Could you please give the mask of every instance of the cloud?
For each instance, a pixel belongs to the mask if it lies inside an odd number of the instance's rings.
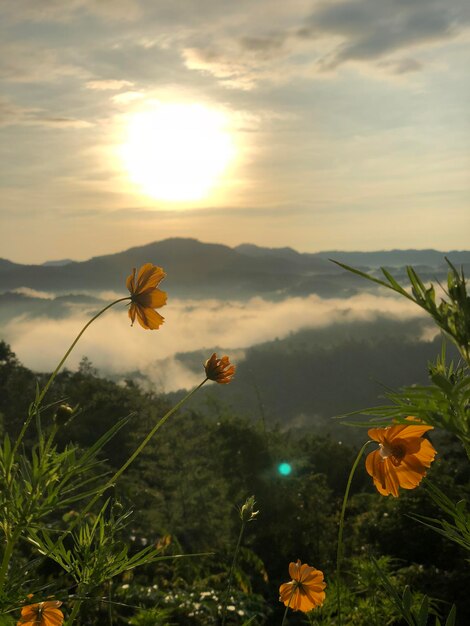
[[[81,129],[93,126],[91,122],[85,120],[68,117],[51,116],[45,111],[41,109],[33,107],[25,107],[17,104],[6,98],[0,98],[0,127],[15,126],[19,125],[28,126],[37,126],[60,129],[61,128],[72,128]]]
[[[340,40],[329,52],[325,52],[319,62],[321,69],[331,70],[349,61],[374,62],[383,57],[428,44],[442,43],[454,37],[468,25],[470,14],[464,3],[459,0],[451,2],[447,0],[354,0],[323,4],[315,9],[304,25],[298,32],[299,38],[314,39],[327,34]]]
[[[395,60],[390,60],[379,62],[378,66],[384,68],[388,71],[397,75],[401,75],[420,71],[424,68],[424,64],[416,59],[410,58],[405,58],[401,59]]]
[[[37,110],[30,107],[23,107],[14,103],[10,100],[6,98],[0,98],[0,127],[11,126],[22,122]]]
[[[229,38],[183,48],[182,55],[187,68],[209,74],[217,78],[222,86],[247,91],[257,86],[260,82],[281,83],[288,81],[292,76],[288,70],[290,52],[286,45],[286,37],[280,34],[272,36]]]
[[[193,371],[186,370],[174,356],[179,353],[201,350],[209,354],[214,349],[236,355],[239,362],[243,357],[243,350],[253,345],[284,337],[302,328],[324,328],[336,323],[346,324],[355,320],[372,321],[381,316],[402,320],[423,317],[421,310],[410,302],[392,297],[361,294],[348,299],[323,299],[315,295],[304,298],[292,298],[279,302],[270,302],[256,297],[248,301],[190,300],[171,300],[163,310],[166,322],[158,332],[145,331],[138,326],[130,328],[124,306],[120,310],[116,307],[91,326],[68,361],[68,367],[75,369],[85,354],[103,374],[124,375],[128,372],[138,369],[160,388],[169,391],[192,386],[200,379]],[[33,323],[25,316],[12,320],[4,326],[3,338],[11,344],[13,350],[25,365],[37,371],[52,370],[79,330],[95,309],[76,314],[75,309],[72,317],[61,320],[35,318]]]
[[[99,80],[93,80],[87,81],[85,86],[89,89],[94,90],[120,90],[126,87],[130,87],[134,84],[130,81],[125,80],[109,79],[101,79]]]
[[[31,43],[19,42],[15,43],[5,43],[0,46],[0,80],[13,83],[48,83],[61,80],[67,77],[87,77],[87,72],[78,65],[65,62],[59,51],[46,46],[40,47]]]
[[[88,121],[84,120],[71,118],[61,117],[45,117],[38,116],[30,118],[25,122],[31,125],[36,125],[54,128],[75,128],[79,129],[92,127],[94,124]]]
[[[133,91],[128,91],[121,93],[117,94],[112,97],[113,102],[120,105],[121,104],[126,105],[137,100],[145,98],[145,94],[143,92]]]
[[[44,292],[40,291],[27,287],[20,287],[11,290],[12,293],[16,293],[27,296],[27,297],[34,298],[50,300],[54,299],[55,296],[49,292]]]
[[[106,19],[117,21],[132,21],[141,16],[140,3],[133,0],[114,0],[110,1],[100,0],[58,0],[18,0],[13,3],[6,3],[4,9],[5,14],[13,21],[54,22],[67,22],[79,16],[84,12]]]

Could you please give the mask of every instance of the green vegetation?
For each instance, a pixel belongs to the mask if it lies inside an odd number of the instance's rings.
[[[389,404],[361,412],[372,419],[366,426],[411,425],[405,419],[412,414],[434,429],[429,436],[439,454],[419,489],[402,490],[398,498],[379,496],[361,461],[353,477],[349,472],[357,457],[357,448],[340,441],[333,426],[330,435],[284,428],[268,418],[251,420],[219,404],[208,413],[199,405],[187,404],[175,414],[167,397],[142,390],[132,381],[118,383],[102,378],[86,358],[75,373],[65,370],[52,376],[35,374],[20,364],[6,343],[0,341],[0,404],[1,426],[0,470],[0,529],[4,538],[0,568],[0,614],[4,624],[15,624],[22,606],[52,598],[62,601],[67,624],[100,625],[170,626],[310,624],[364,626],[379,624],[419,626],[470,623],[468,552],[470,520],[465,504],[469,496],[468,301],[463,277],[451,266],[447,304],[436,305],[434,291],[422,288],[418,278],[411,297],[419,299],[460,351],[461,362],[449,363],[444,350],[429,367],[429,385],[388,392]],[[310,613],[287,611],[278,600],[280,584],[288,580],[288,564],[299,560],[313,564],[325,574],[327,589],[325,604]],[[338,525],[348,476],[352,487],[345,504],[340,579],[337,558]],[[291,472],[279,472],[281,464],[289,464]]]

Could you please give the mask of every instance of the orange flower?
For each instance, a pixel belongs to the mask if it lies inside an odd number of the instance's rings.
[[[324,578],[323,572],[305,564],[302,565],[299,559],[296,563],[292,562],[289,565],[289,573],[292,579],[290,582],[281,585],[279,591],[280,595],[279,600],[292,609],[307,612],[318,606],[322,605],[325,599],[325,594],[324,590],[326,586]]]
[[[166,292],[157,289],[157,286],[165,276],[163,269],[148,263],[141,267],[135,281],[136,269],[134,268],[132,274],[127,278],[126,285],[131,294],[131,303],[128,313],[133,325],[136,317],[140,325],[145,329],[158,329],[165,319],[153,309],[159,308],[165,305],[167,298]]]
[[[20,620],[18,621],[17,626],[62,626],[64,620],[64,616],[62,612],[59,608],[63,602],[57,601],[47,601],[22,607]]]
[[[230,383],[235,373],[235,366],[230,364],[229,358],[228,356],[224,356],[218,359],[216,353],[213,353],[211,357],[205,362],[204,367],[207,378],[221,384],[225,384]]]
[[[412,489],[418,486],[432,462],[437,452],[429,441],[423,438],[423,434],[434,427],[422,424],[412,417],[407,417],[411,424],[401,424],[384,428],[373,428],[368,431],[369,437],[379,443],[379,448],[368,455],[366,461],[366,470],[372,478],[377,489],[382,495],[391,495],[398,497],[398,488]]]

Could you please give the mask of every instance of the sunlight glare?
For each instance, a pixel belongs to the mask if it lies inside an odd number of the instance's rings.
[[[173,202],[203,199],[208,196],[233,158],[235,153],[233,138],[227,129],[227,117],[221,112],[199,104],[159,103],[148,110],[136,112],[131,116],[127,130],[127,140],[121,148],[121,155],[128,174],[133,183],[138,185],[143,193],[154,198]]]

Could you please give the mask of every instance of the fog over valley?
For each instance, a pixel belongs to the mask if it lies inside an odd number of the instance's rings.
[[[89,326],[65,366],[75,372],[85,356],[100,374],[123,383],[130,379],[158,393],[176,393],[200,383],[203,372],[202,365],[212,352],[228,354],[237,367],[237,383],[224,390],[223,401],[253,415],[266,410],[271,419],[301,425],[314,421],[323,428],[329,416],[375,403],[383,392],[382,383],[401,385],[410,381],[426,383],[426,363],[441,349],[435,326],[416,305],[386,289],[348,272],[318,255],[303,255],[289,249],[266,249],[243,245],[236,249],[188,240],[173,241],[183,258],[173,254],[170,240],[81,263],[67,262],[63,265],[31,266],[31,273],[41,277],[36,287],[18,284],[27,275],[26,266],[12,267],[3,264],[0,281],[11,286],[0,293],[1,338],[9,344],[23,365],[37,372],[52,371],[84,324],[109,302],[126,295],[125,278],[131,268],[151,259],[163,266],[168,275],[161,286],[168,294],[168,304],[159,310],[166,320],[158,331],[143,330],[137,323],[131,328],[126,302],[118,304]],[[336,257],[348,263],[348,254],[373,276],[381,276],[377,263],[388,259],[391,273],[406,286],[406,272],[402,261],[417,260],[422,279],[445,284],[446,262],[436,251],[396,251],[387,253],[335,253]],[[205,397],[220,397],[217,385],[208,386],[197,402],[206,402]],[[465,264],[470,256],[462,251],[457,257]],[[220,297],[203,297],[217,292],[223,278]],[[61,287],[55,290],[50,285],[55,276]],[[91,289],[83,288],[88,275]]]

